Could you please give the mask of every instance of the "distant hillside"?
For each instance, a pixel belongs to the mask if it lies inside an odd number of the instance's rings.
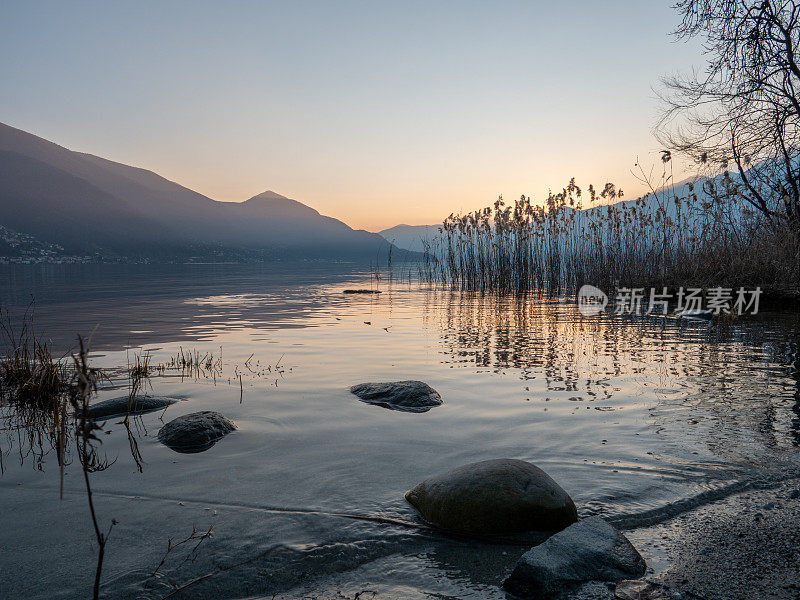
[[[148,171],[71,150],[7,125],[0,124],[0,226],[34,236],[44,242],[63,246],[67,252],[99,255],[117,258],[184,259],[195,256],[226,259],[291,258],[375,259],[380,254],[386,255],[390,245],[379,235],[351,228],[341,221],[322,215],[308,206],[270,191],[258,195],[244,202],[219,202]]]
[[[425,252],[425,241],[430,241],[439,235],[439,229],[440,225],[416,225],[416,226],[401,224],[379,232],[384,239],[401,249],[416,252]]]
[[[72,256],[65,253],[64,247],[40,241],[33,235],[16,232],[0,225],[0,264],[5,264],[11,262],[17,263],[64,262],[88,262],[93,258],[89,256]]]

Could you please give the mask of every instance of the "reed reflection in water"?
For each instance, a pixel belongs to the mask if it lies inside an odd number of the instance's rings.
[[[503,296],[466,292],[430,291],[425,294],[425,324],[441,330],[441,350],[443,363],[499,373],[511,371],[527,382],[528,400],[549,402],[566,400],[582,407],[611,411],[625,408],[614,403],[615,395],[623,389],[637,389],[642,403],[649,404],[653,421],[676,435],[682,433],[702,441],[718,458],[757,465],[765,449],[800,447],[800,354],[798,350],[798,318],[790,313],[763,313],[756,318],[707,323],[662,317],[606,314],[583,317],[574,304],[562,298],[549,299],[538,296]]]

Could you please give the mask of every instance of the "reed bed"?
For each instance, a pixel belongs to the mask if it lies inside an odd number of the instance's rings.
[[[68,415],[70,391],[74,380],[74,371],[67,357],[55,358],[47,341],[36,336],[34,325],[32,304],[17,324],[6,311],[0,312],[0,342],[6,351],[0,359],[0,428],[9,442],[9,449],[16,447],[21,464],[27,458],[32,460],[37,469],[42,470],[45,455],[56,450],[59,466],[63,465],[67,442],[71,439],[74,429]],[[0,473],[5,471],[4,452],[0,445]]]
[[[67,390],[73,376],[66,358],[55,359],[47,341],[37,337],[34,330],[33,309],[29,307],[17,328],[7,312],[0,313],[0,332],[7,350],[0,363],[0,398],[46,409],[61,394]]]
[[[160,375],[164,375],[169,371],[178,371],[182,377],[192,377],[196,379],[209,378],[215,381],[222,376],[223,371],[222,348],[218,355],[211,352],[202,352],[196,349],[184,350],[181,346],[178,351],[166,361],[151,367],[148,360],[148,372],[152,369]]]
[[[65,467],[71,463],[68,455],[70,446],[77,456],[88,505],[91,525],[97,551],[91,592],[86,594],[99,600],[106,547],[117,521],[102,523],[96,510],[91,481],[93,474],[109,468],[115,461],[99,453],[105,424],[93,418],[90,409],[91,400],[96,396],[100,381],[110,381],[107,374],[89,365],[89,351],[84,339],[78,336],[78,351],[59,358],[53,356],[49,344],[35,333],[32,304],[17,327],[7,311],[0,313],[0,347],[5,351],[0,356],[0,431],[18,448],[20,463],[32,458],[37,469],[43,470],[46,455],[53,452],[57,460],[63,498]],[[163,372],[163,368],[151,367],[149,354],[135,354],[133,361],[128,361],[129,398],[128,407],[123,423],[127,431],[132,456],[141,473],[143,461],[137,443],[138,426],[135,414],[131,412],[133,400],[154,373]],[[195,351],[185,352],[181,350],[173,360],[173,367],[195,371],[218,368],[222,359]],[[175,543],[170,538],[166,553],[153,575],[163,566],[169,554],[183,544],[195,543],[186,561],[195,556],[201,543],[211,536],[212,526],[205,532],[193,531],[185,540]],[[4,451],[0,445],[0,473],[4,472]],[[136,432],[131,427],[131,423],[137,423]]]
[[[421,280],[467,290],[503,292],[573,293],[586,283],[608,291],[623,287],[655,288],[760,286],[769,291],[797,291],[800,286],[800,242],[796,231],[785,223],[771,221],[747,206],[738,194],[735,182],[728,175],[704,182],[697,190],[692,184],[660,187],[641,199],[623,202],[623,192],[610,183],[599,191],[590,185],[586,193],[572,180],[559,193],[550,193],[544,205],[537,205],[525,196],[508,205],[501,196],[492,206],[466,214],[451,214],[440,227],[440,236],[428,241],[420,272]]]

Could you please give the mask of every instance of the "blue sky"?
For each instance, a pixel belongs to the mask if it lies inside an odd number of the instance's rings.
[[[575,176],[583,184],[615,181],[631,194],[641,190],[629,174],[637,155],[645,162],[657,160],[658,145],[651,133],[660,108],[653,92],[661,76],[704,64],[698,46],[675,41],[668,35],[678,21],[669,1],[545,2],[332,2],[23,2],[0,0],[0,120],[72,148],[149,169],[221,201],[240,201],[270,188],[361,228],[378,229],[400,223],[434,223],[453,211],[487,206],[500,192],[510,199],[524,193],[538,198]]]

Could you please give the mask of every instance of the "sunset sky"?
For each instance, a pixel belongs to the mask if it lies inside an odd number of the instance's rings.
[[[638,155],[644,164],[657,161],[658,145],[651,132],[660,108],[654,92],[662,75],[702,66],[700,47],[673,41],[669,34],[677,22],[669,0],[538,2],[399,2],[113,2],[0,2],[0,120],[68,147],[149,169],[218,200],[241,201],[270,188],[359,228],[377,230],[401,223],[435,223],[451,212],[483,207],[501,193],[510,199],[524,193],[538,198],[576,176],[579,184],[617,182],[631,196],[642,190],[629,173]]]

